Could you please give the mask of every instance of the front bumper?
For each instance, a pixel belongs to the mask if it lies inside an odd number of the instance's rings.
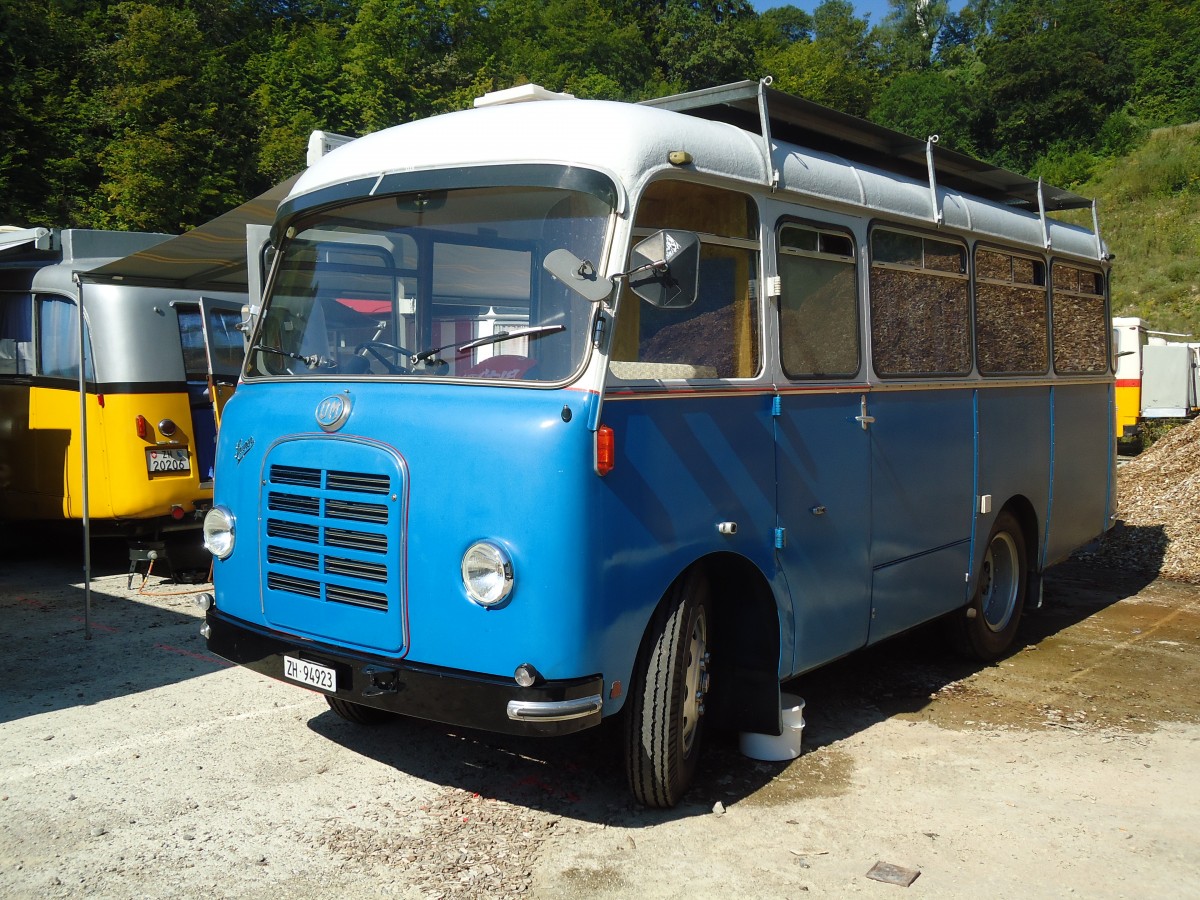
[[[264,629],[225,615],[210,607],[206,615],[207,649],[223,658],[289,684],[299,684],[283,676],[285,655],[330,667],[337,673],[337,689],[329,694],[350,702],[441,723],[507,734],[547,736],[569,734],[599,724],[601,718],[603,678],[599,676],[544,682],[523,689],[511,679],[350,652],[343,648],[302,640],[287,634]]]

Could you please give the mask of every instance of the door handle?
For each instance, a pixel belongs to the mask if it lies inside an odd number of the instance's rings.
[[[868,430],[868,426],[876,421],[875,417],[871,416],[867,414],[867,399],[865,394],[861,396],[860,405],[861,415],[855,417],[855,421],[860,423],[864,431]]]

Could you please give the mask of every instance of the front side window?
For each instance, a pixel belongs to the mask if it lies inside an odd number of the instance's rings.
[[[643,196],[635,221],[635,235],[641,237],[666,227],[697,232],[702,237],[698,300],[688,308],[658,309],[640,301],[627,287],[623,287],[609,367],[613,376],[623,380],[694,378],[750,378],[761,370],[757,292],[758,276],[757,210],[751,199],[743,194],[682,181],[664,180],[651,185]]]
[[[246,376],[445,377],[560,381],[579,369],[590,347],[593,305],[552,278],[541,265],[548,254],[561,247],[599,266],[612,209],[596,195],[558,188],[490,187],[384,196],[317,213],[294,224],[280,250],[261,323],[246,361]]]
[[[887,377],[966,375],[971,368],[969,289],[964,245],[910,233],[881,228],[873,230],[871,242],[870,292],[871,326],[874,368],[879,375]]]

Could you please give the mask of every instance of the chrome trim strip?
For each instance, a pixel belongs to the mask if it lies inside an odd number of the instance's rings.
[[[507,708],[508,718],[517,721],[533,721],[548,722],[563,721],[586,717],[601,712],[603,701],[599,693],[585,697],[562,701],[523,701],[517,700],[509,701]]]

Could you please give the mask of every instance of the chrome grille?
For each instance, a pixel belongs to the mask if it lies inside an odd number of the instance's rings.
[[[315,598],[319,598],[321,594],[321,586],[318,582],[286,575],[276,572],[268,572],[268,588]]]
[[[284,521],[279,519],[272,518],[267,521],[267,533],[268,537],[280,538],[310,543],[317,543],[320,538],[320,531],[319,526],[302,523]]]
[[[361,550],[369,552],[382,553],[387,552],[388,546],[387,535],[367,532],[358,532],[339,528],[327,527],[325,531],[325,542],[327,546]]]
[[[326,598],[331,601],[385,610],[388,608],[388,600],[386,594],[358,589],[352,589],[330,584],[326,590]]]
[[[391,490],[390,478],[385,475],[379,475],[334,471],[328,471],[326,478],[326,488],[332,489],[365,493],[387,493]]]
[[[320,480],[321,474],[320,470],[277,465],[272,465],[270,469],[270,479],[272,483],[296,485],[311,487],[320,487]]]
[[[296,550],[280,546],[268,546],[268,562],[313,570],[318,570],[320,566],[319,556],[316,552]]]
[[[393,514],[395,477],[379,470],[323,469],[273,463],[267,467],[267,481],[264,492],[266,510],[264,546],[267,588],[280,595],[270,602],[286,603],[287,594],[387,612],[400,592],[398,513]]]
[[[325,506],[325,513],[327,517],[382,524],[386,524],[388,520],[388,507],[384,505],[364,502],[328,499]]]
[[[329,574],[349,575],[355,577],[378,581],[387,581],[387,566],[381,563],[375,563],[335,557],[326,557],[324,571]]]
[[[318,515],[320,508],[319,498],[302,496],[294,494],[277,492],[271,492],[268,497],[268,510],[296,513],[308,515]]]

